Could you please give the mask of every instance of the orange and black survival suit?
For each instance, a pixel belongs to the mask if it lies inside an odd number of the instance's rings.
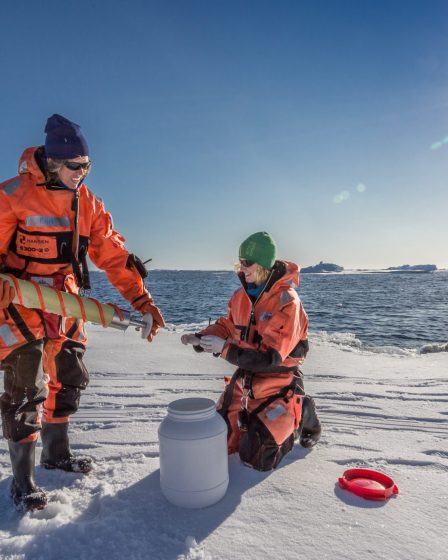
[[[110,281],[134,308],[143,313],[157,310],[145,286],[135,258],[126,251],[123,237],[114,229],[111,216],[105,209],[103,202],[92,194],[84,183],[74,190],[50,184],[47,179],[45,151],[41,148],[28,148],[19,161],[19,175],[0,185],[0,253],[1,269],[18,277],[46,284],[76,294],[80,288],[90,288],[86,260],[87,255],[98,268],[105,271]],[[89,377],[83,359],[87,338],[83,321],[65,318],[11,304],[4,311],[0,311],[0,361],[4,372],[5,390],[1,398],[2,429],[6,439],[16,442],[35,441],[41,428],[39,405],[43,402],[43,420],[45,424],[67,424],[70,417],[78,408],[81,392],[88,385]],[[160,327],[163,321],[158,314]]]
[[[299,281],[299,272],[297,264],[277,260],[263,291],[257,298],[249,295],[244,275],[239,273],[242,287],[235,292],[228,303],[228,314],[196,335],[200,337],[206,335],[214,335],[227,340],[220,356],[238,368],[227,384],[218,404],[218,410],[228,425],[228,453],[238,452],[243,462],[259,470],[275,469],[281,460],[292,448],[301,425],[303,394],[303,380],[299,367],[303,362],[308,349],[308,318],[296,291]],[[195,345],[197,352],[201,348]]]

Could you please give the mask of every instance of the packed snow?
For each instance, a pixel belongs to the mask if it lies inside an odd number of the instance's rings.
[[[0,442],[0,556],[1,560],[166,559],[182,560],[215,559],[275,560],[303,558],[307,560],[385,558],[397,560],[446,559],[448,547],[448,353],[416,355],[370,352],[319,336],[311,340],[311,351],[304,367],[306,392],[314,396],[324,429],[320,443],[312,450],[303,449],[297,444],[275,472],[261,473],[242,465],[235,454],[229,458],[230,485],[225,497],[216,505],[200,510],[184,510],[168,503],[160,490],[158,428],[171,401],[193,395],[217,399],[223,387],[223,375],[230,375],[234,368],[221,359],[196,353],[180,344],[180,331],[162,331],[150,345],[132,331],[123,333],[90,325],[90,343],[86,358],[92,380],[71,423],[72,450],[95,457],[95,471],[86,475],[36,469],[37,482],[48,492],[50,502],[47,509],[23,515],[14,510],[9,496],[10,466],[5,439]],[[379,470],[394,479],[400,494],[385,501],[368,501],[341,489],[337,482],[345,470],[356,466]]]

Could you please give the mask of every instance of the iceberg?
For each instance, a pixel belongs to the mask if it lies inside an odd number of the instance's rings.
[[[325,263],[321,260],[320,263],[316,265],[307,267],[301,269],[301,273],[328,273],[341,272],[345,269],[343,267],[332,263]]]

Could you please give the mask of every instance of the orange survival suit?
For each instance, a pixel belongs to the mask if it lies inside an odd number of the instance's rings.
[[[220,356],[238,367],[219,400],[218,410],[228,424],[228,453],[239,451],[242,461],[260,470],[269,470],[276,467],[284,455],[293,448],[295,433],[300,424],[303,389],[302,375],[298,367],[303,363],[308,347],[307,337],[308,329],[308,319],[296,290],[299,283],[299,270],[296,264],[284,261],[277,261],[262,293],[256,298],[248,294],[244,274],[238,274],[243,286],[234,293],[229,302],[227,315],[197,334],[198,338],[209,333],[227,340]],[[201,347],[195,346],[199,352]]]
[[[44,283],[75,294],[82,287],[88,288],[87,254],[96,266],[106,272],[110,281],[127,300],[139,311],[144,304],[152,301],[132,256],[125,249],[123,237],[114,229],[111,216],[105,209],[102,201],[94,196],[83,183],[75,190],[46,183],[43,148],[27,148],[19,161],[19,175],[0,185],[0,263],[2,271],[11,273],[18,277]],[[39,405],[44,402],[44,421],[51,423],[66,423],[79,406],[80,391],[88,385],[88,373],[82,360],[87,340],[83,322],[10,304],[6,310],[0,312],[0,361],[5,374],[5,391],[0,400],[4,436],[11,441],[34,441],[40,428]]]

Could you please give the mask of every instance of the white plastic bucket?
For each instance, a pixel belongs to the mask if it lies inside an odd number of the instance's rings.
[[[229,482],[227,444],[227,424],[216,411],[215,404],[212,400],[204,398],[185,398],[171,402],[168,407],[168,414],[159,426],[160,460],[160,479],[162,492],[168,500],[175,505],[187,508],[202,508],[215,504],[225,495]]]

